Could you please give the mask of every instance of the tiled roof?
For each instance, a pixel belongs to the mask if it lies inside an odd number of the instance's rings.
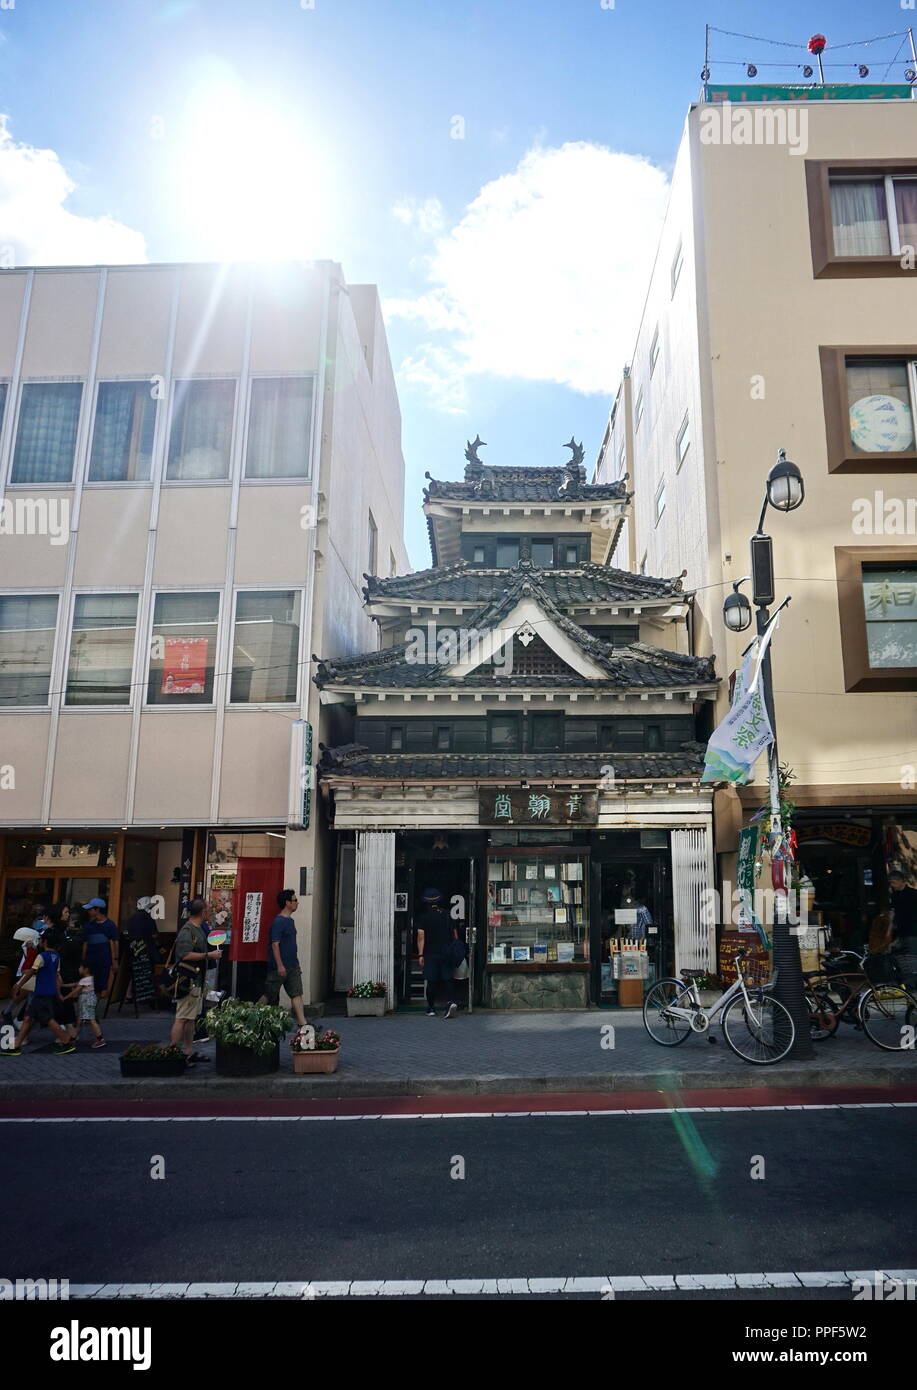
[[[422,602],[490,604],[501,596],[521,573],[535,577],[547,596],[562,607],[607,603],[629,604],[682,596],[682,577],[664,579],[636,574],[607,566],[585,562],[568,569],[540,569],[525,561],[511,569],[483,569],[463,560],[453,565],[435,567],[409,574],[385,579],[370,576],[363,592],[366,600],[403,599]]]
[[[545,780],[599,781],[612,765],[616,782],[687,779],[698,779],[704,766],[704,744],[686,741],[679,752],[628,754],[608,753],[600,755],[530,754],[377,754],[358,744],[323,749],[318,769],[322,779],[370,779],[390,781],[414,781],[423,780],[452,781],[477,779],[510,781]]]
[[[461,686],[502,690],[515,688],[670,689],[708,685],[715,682],[714,658],[695,657],[638,643],[616,647],[593,635],[565,615],[546,591],[542,573],[520,564],[509,585],[492,601],[470,615],[466,631],[486,632],[495,627],[524,599],[532,600],[549,621],[562,630],[579,649],[605,673],[605,679],[586,677],[572,671],[559,675],[505,675],[483,666],[461,677]],[[405,642],[382,650],[345,659],[320,661],[314,678],[318,687],[361,688],[452,688],[456,683],[447,665],[417,661],[415,644]]]
[[[425,490],[425,499],[455,500],[459,501],[546,502],[576,498],[588,501],[623,500],[627,497],[626,477],[613,483],[596,485],[586,483],[586,471],[582,464],[572,459],[564,464],[551,466],[493,466],[471,458],[466,451],[465,481],[433,479],[428,472],[429,485]],[[575,454],[581,459],[583,449],[576,447]]]

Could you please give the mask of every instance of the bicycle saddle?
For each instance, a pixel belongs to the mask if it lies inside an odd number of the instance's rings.
[[[694,969],[683,969],[680,973],[681,979],[692,979],[703,978],[709,973],[704,970]]]

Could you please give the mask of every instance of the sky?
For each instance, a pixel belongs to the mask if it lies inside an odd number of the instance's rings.
[[[326,258],[340,262],[349,282],[379,285],[401,402],[406,469],[405,530],[413,566],[430,564],[420,497],[424,476],[462,477],[465,441],[480,433],[490,464],[550,464],[566,460],[563,440],[581,438],[591,467],[636,333],[674,159],[689,103],[698,95],[706,26],[802,44],[817,31],[836,44],[899,32],[915,17],[903,0],[770,0],[517,0],[0,0],[0,253],[3,265],[240,259]],[[764,61],[802,62],[805,55],[715,33],[712,72],[721,81],[743,77],[742,61],[758,62],[759,80],[792,81],[792,69],[766,69]],[[866,55],[880,81],[899,41],[877,43]],[[904,52],[887,80],[903,81]]]

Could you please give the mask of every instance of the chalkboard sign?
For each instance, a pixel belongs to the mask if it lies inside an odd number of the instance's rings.
[[[153,970],[146,941],[140,939],[130,940],[129,946],[131,975],[133,983],[133,995],[135,1002],[147,1002],[155,997]]]

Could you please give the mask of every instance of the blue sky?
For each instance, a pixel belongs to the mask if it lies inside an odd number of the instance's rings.
[[[460,477],[465,439],[481,432],[491,463],[559,462],[572,431],[594,461],[614,389],[636,328],[642,287],[687,106],[698,92],[705,24],[802,43],[818,29],[837,43],[903,29],[914,14],[895,3],[753,3],[749,0],[616,0],[612,9],[595,0],[313,0],[148,0],[17,0],[0,14],[0,89],[9,131],[0,153],[0,239],[34,262],[123,259],[177,260],[281,254],[277,224],[300,227],[301,254],[338,259],[350,281],[375,281],[385,300],[404,420],[407,538],[414,565],[430,563],[420,507],[423,472]],[[719,36],[713,53],[726,60],[797,57]],[[216,168],[235,172],[234,187],[253,182],[248,202],[221,201],[206,178]],[[884,43],[873,52],[889,59],[897,45]],[[722,80],[742,70],[714,68]]]

